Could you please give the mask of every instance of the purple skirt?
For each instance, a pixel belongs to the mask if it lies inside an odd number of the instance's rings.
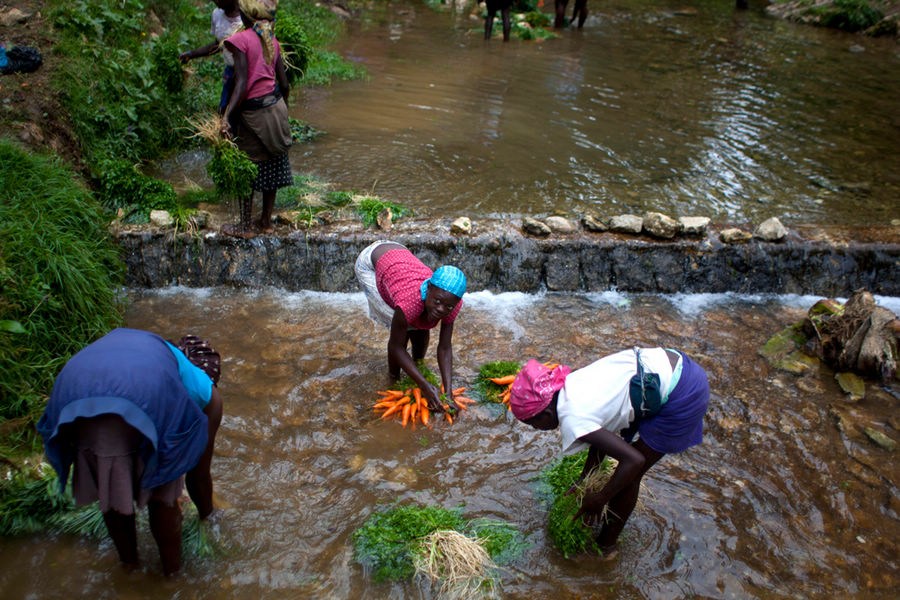
[[[679,381],[660,411],[657,415],[639,422],[638,427],[639,437],[651,448],[662,453],[678,453],[702,442],[703,420],[709,401],[709,385],[705,370],[683,353],[681,353],[683,366]]]

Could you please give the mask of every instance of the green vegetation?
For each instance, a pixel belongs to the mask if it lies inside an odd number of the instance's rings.
[[[293,185],[280,189],[276,197],[276,207],[283,210],[294,210],[304,214],[304,221],[311,226],[318,215],[326,211],[336,214],[351,214],[359,216],[367,227],[374,225],[379,213],[386,208],[391,208],[394,221],[410,213],[409,209],[399,204],[382,200],[378,198],[344,190],[333,190],[329,183],[310,175],[294,174]]]
[[[585,524],[579,519],[573,519],[580,507],[584,491],[583,487],[577,486],[571,494],[567,492],[579,481],[587,456],[587,450],[580,453],[561,457],[553,462],[541,472],[539,479],[538,496],[548,504],[548,535],[558,550],[567,558],[584,553],[600,553],[600,548],[595,542],[593,529]],[[607,477],[613,468],[612,463],[605,458],[602,464],[586,478]]]
[[[421,553],[426,537],[437,531],[455,531],[465,535],[478,542],[496,564],[505,564],[519,557],[527,546],[520,533],[514,526],[497,520],[487,519],[478,519],[468,522],[463,518],[460,508],[452,509],[409,505],[395,507],[374,513],[353,533],[354,558],[368,570],[376,582],[409,580],[416,574],[415,558]]]
[[[76,175],[57,160],[27,153],[9,141],[0,140],[0,187],[7,196],[0,205],[0,321],[4,324],[0,333],[0,419],[22,419],[21,434],[5,440],[3,445],[27,448],[38,446],[31,426],[41,412],[56,375],[66,361],[77,351],[121,323],[122,317],[118,288],[122,283],[123,266],[106,228],[108,219]]]
[[[864,0],[834,0],[832,4],[810,6],[810,13],[816,15],[820,20],[821,25],[851,32],[861,31],[873,26],[883,18],[883,13]]]
[[[9,478],[0,478],[0,536],[14,536],[45,533],[85,536],[97,540],[102,539],[108,534],[97,502],[82,506],[77,506],[69,488],[65,493],[61,492],[58,478],[52,468],[46,463],[40,463],[36,468],[15,473]],[[218,556],[225,550],[212,536],[206,524],[200,521],[192,504],[188,504],[182,531],[182,543],[185,555],[191,558],[204,558]],[[142,529],[150,529],[142,512],[138,520]]]

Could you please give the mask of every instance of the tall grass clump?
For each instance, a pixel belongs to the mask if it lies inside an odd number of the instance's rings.
[[[281,42],[281,34],[287,34],[283,41],[287,44],[285,51],[292,51],[295,55],[287,54],[287,61],[302,72],[299,82],[304,85],[327,85],[333,80],[349,80],[363,78],[367,72],[362,66],[348,61],[335,52],[327,48],[337,40],[342,31],[342,25],[339,19],[324,5],[302,0],[283,0],[279,4],[277,21],[285,21],[280,25],[276,24],[276,35]],[[296,31],[302,28],[302,36]],[[305,61],[302,54],[305,49]]]
[[[75,352],[122,322],[119,289],[123,280],[123,265],[106,228],[107,222],[102,210],[75,174],[55,159],[26,153],[8,140],[0,140],[0,187],[6,196],[0,204],[0,419],[33,419],[41,412],[55,377],[62,366]]]

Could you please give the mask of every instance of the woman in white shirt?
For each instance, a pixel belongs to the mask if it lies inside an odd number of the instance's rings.
[[[535,360],[528,361],[514,381],[510,398],[511,410],[518,419],[538,430],[560,429],[563,453],[572,454],[587,447],[589,451],[582,475],[582,479],[608,455],[619,462],[609,481],[601,490],[585,495],[576,517],[588,524],[601,526],[597,542],[604,554],[609,556],[615,549],[617,540],[636,504],[643,475],[667,453],[680,452],[702,441],[702,421],[709,402],[709,388],[706,374],[702,368],[683,353],[668,348],[640,349],[640,361],[644,370],[659,375],[663,403],[658,413],[641,417],[629,393],[631,380],[637,373],[636,349],[623,351],[604,357],[581,369],[573,371],[563,364],[551,369]],[[609,508],[606,519],[600,521],[605,505]]]

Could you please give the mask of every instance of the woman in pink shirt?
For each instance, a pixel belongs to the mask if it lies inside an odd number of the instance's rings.
[[[432,411],[442,412],[441,390],[427,381],[417,368],[416,363],[424,358],[430,338],[430,330],[441,324],[437,351],[438,364],[444,391],[452,391],[452,338],[454,322],[462,306],[462,297],[466,289],[466,279],[462,271],[453,266],[444,265],[433,272],[400,243],[378,240],[360,253],[355,265],[356,276],[368,300],[369,316],[376,322],[390,328],[388,347],[388,363],[390,376],[398,379],[401,368],[416,382]],[[408,344],[413,349],[411,354],[407,351]]]
[[[245,29],[230,37],[223,43],[234,59],[234,89],[223,114],[223,135],[233,139],[258,167],[258,174],[252,189],[261,192],[263,203],[260,220],[255,225],[251,224],[252,196],[241,200],[240,225],[224,225],[222,230],[224,234],[245,238],[254,237],[258,232],[270,233],[274,230],[271,219],[278,189],[293,184],[288,152],[292,144],[287,104],[289,86],[279,44],[273,32],[277,0],[238,0],[238,6]]]

